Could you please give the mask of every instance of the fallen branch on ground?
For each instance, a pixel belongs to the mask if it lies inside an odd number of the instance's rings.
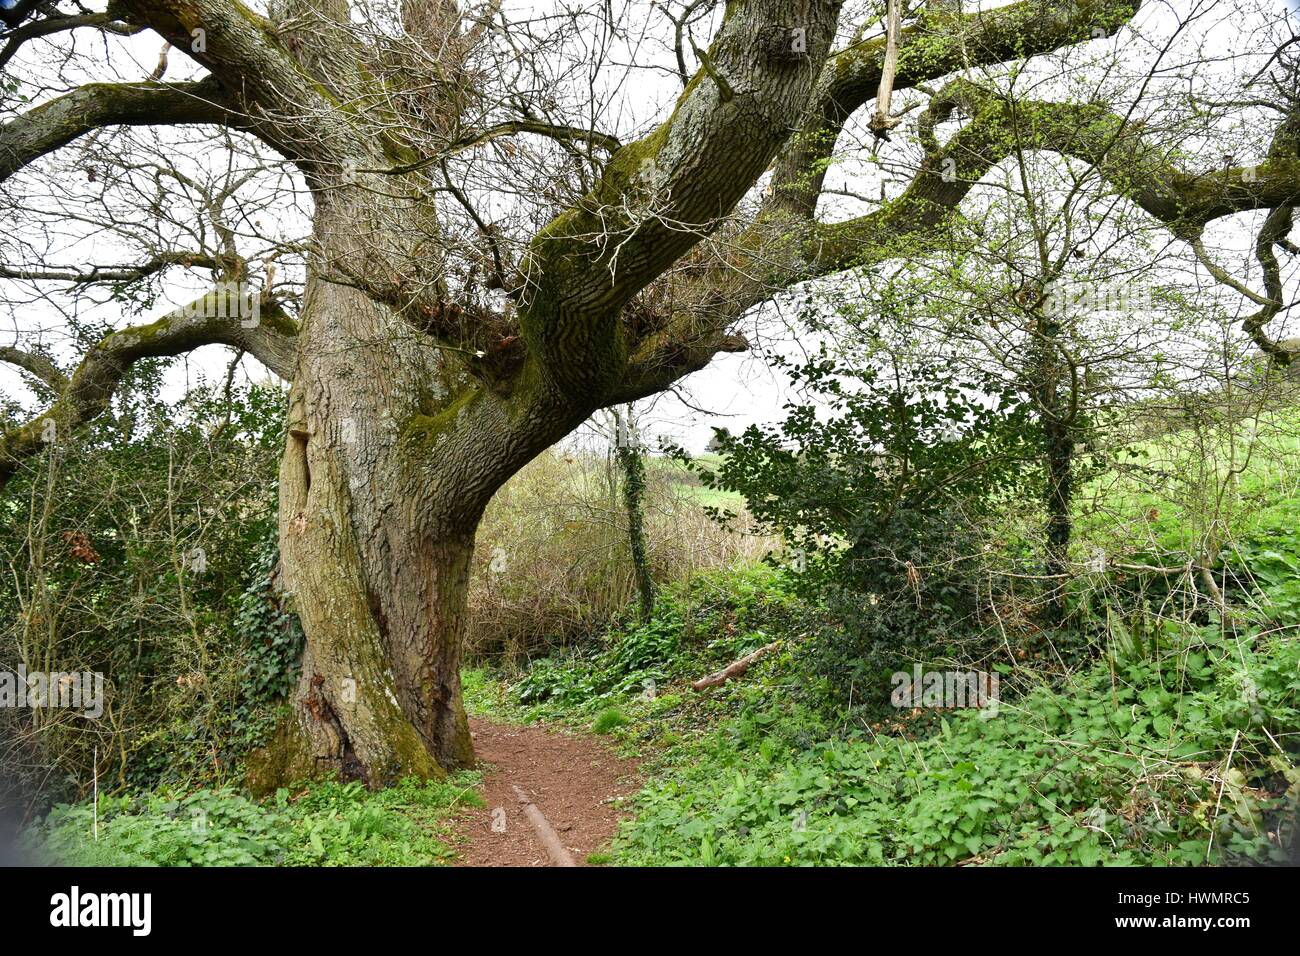
[[[696,681],[691,686],[698,691],[722,684],[731,679],[742,675],[757,661],[777,648],[781,641],[774,641],[735,661],[720,671]]]
[[[548,856],[554,865],[560,867],[576,867],[575,862],[551,825],[542,812],[518,785],[512,786],[528,820]]]

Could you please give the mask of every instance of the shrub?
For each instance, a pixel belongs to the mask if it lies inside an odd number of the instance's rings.
[[[891,673],[909,669],[914,661],[979,660],[1004,641],[1000,633],[983,634],[979,614],[990,601],[985,519],[1008,500],[1021,500],[1035,460],[1038,427],[1027,404],[1006,383],[991,375],[957,371],[939,357],[874,354],[853,362],[823,351],[801,367],[782,362],[794,383],[816,395],[824,409],[809,402],[787,405],[788,415],[779,427],[751,427],[738,437],[718,431],[716,444],[724,454],[715,467],[692,463],[707,485],[742,494],[759,531],[782,536],[786,544],[785,565],[794,567],[796,587],[810,606],[822,606],[829,620],[816,622],[808,660],[831,704],[853,703],[881,709],[888,701]]]

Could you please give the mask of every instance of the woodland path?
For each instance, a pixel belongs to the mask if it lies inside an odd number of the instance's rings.
[[[555,865],[520,798],[520,791],[541,813],[577,866],[587,865],[587,856],[604,849],[616,832],[621,814],[611,800],[637,790],[637,763],[614,754],[608,742],[591,736],[570,734],[538,725],[521,726],[495,723],[471,716],[470,723],[476,753],[485,773],[481,793],[486,806],[474,809],[459,820],[458,866],[546,866]]]

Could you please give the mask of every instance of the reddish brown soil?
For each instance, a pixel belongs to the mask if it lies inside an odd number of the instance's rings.
[[[472,810],[460,820],[459,864],[471,866],[548,866],[552,864],[523,811],[513,786],[518,786],[542,812],[579,866],[586,865],[588,855],[604,848],[616,832],[621,815],[611,801],[637,789],[636,762],[615,756],[604,740],[581,735],[572,735],[538,725],[522,726],[500,725],[471,717],[470,724],[477,756],[484,771],[483,798],[487,806]],[[504,819],[504,832],[498,832]]]

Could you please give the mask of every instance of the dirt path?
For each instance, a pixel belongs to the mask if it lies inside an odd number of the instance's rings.
[[[636,790],[636,762],[615,756],[603,741],[587,736],[569,735],[539,726],[498,725],[478,718],[469,719],[477,756],[486,765],[482,793],[486,806],[472,811],[461,820],[460,866],[547,866],[552,864],[527,817],[514,787],[518,786],[541,811],[577,864],[585,866],[588,855],[604,848],[616,832],[620,815],[609,800]]]

